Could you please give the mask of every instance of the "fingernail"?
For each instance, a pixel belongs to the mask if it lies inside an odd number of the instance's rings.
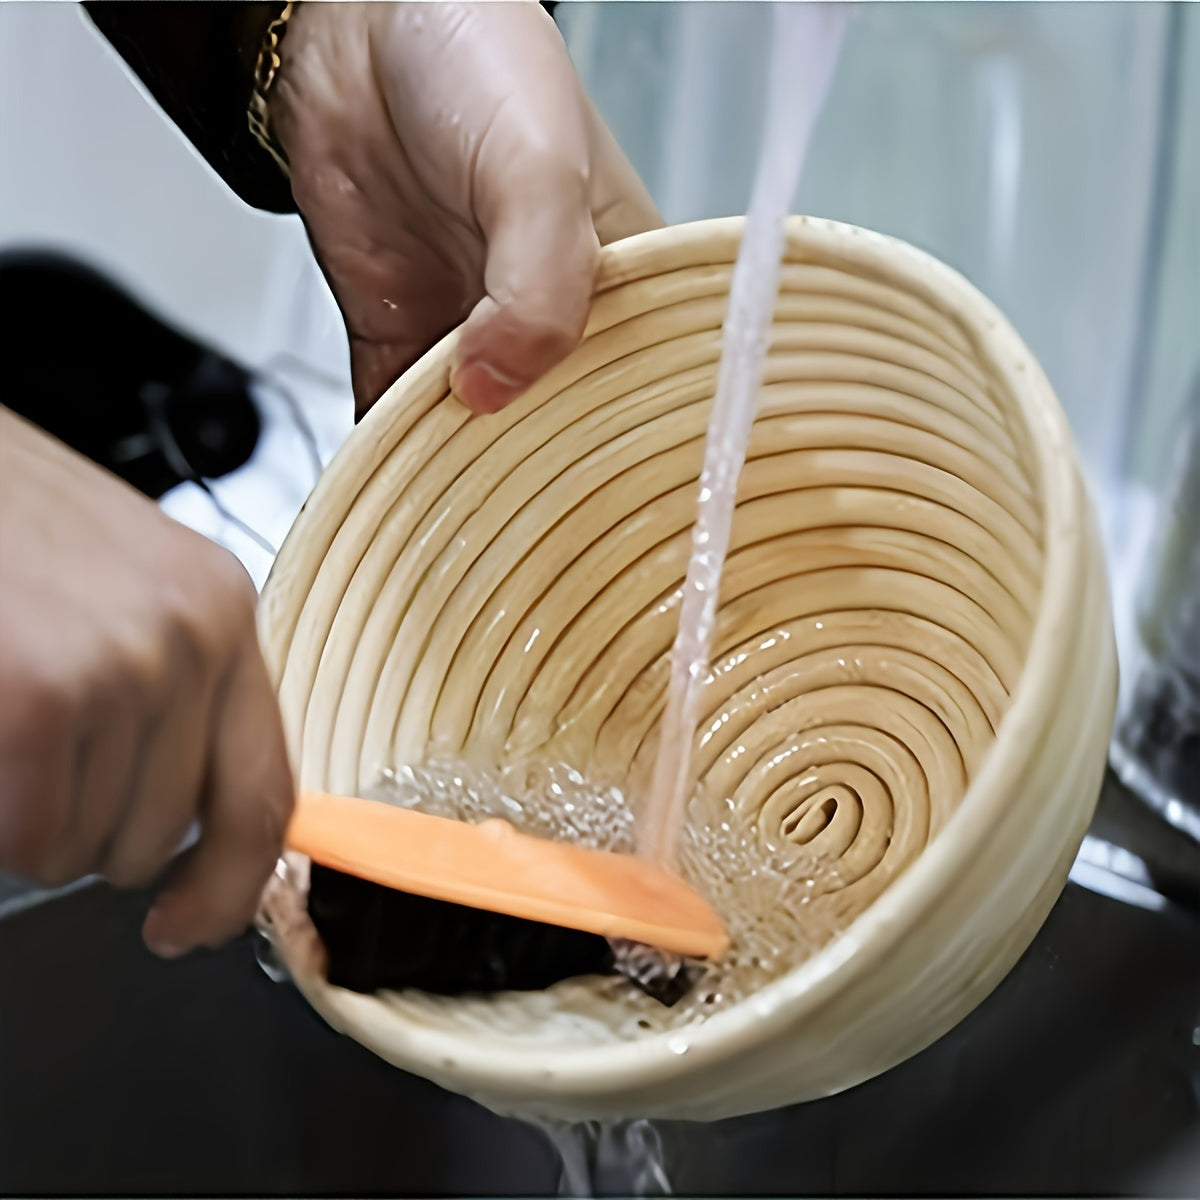
[[[147,917],[142,930],[143,941],[151,952],[163,959],[176,959],[186,953],[186,949],[161,932],[158,927],[162,923],[156,912],[152,911]]]
[[[467,407],[478,413],[494,413],[500,411],[524,392],[529,387],[528,383],[517,379],[480,360],[471,360],[457,367],[451,374],[451,388]]]

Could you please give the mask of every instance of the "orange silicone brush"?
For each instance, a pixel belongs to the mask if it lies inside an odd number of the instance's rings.
[[[521,833],[502,819],[470,824],[364,799],[308,791],[301,793],[288,833],[288,845],[323,867],[398,892],[527,921],[646,945],[671,954],[696,958],[719,958],[730,942],[719,915],[684,880],[646,859],[571,845]]]

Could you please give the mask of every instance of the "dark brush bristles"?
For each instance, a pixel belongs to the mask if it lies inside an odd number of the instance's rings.
[[[540,990],[562,980],[587,975],[623,974],[650,996],[667,1006],[675,1004],[694,984],[703,969],[638,943],[608,940],[601,936],[401,892],[313,863],[307,909],[328,954],[329,983],[359,992],[410,987],[445,995],[504,990]]]
[[[690,992],[706,971],[705,964],[661,951],[643,943],[616,939],[609,942],[614,958],[614,970],[625,976],[647,994],[667,1007],[672,1007]]]
[[[611,973],[613,954],[605,938],[393,890],[313,863],[308,902],[309,913],[329,955],[329,982],[357,991],[410,987],[445,994],[505,989],[537,990],[574,975]]]

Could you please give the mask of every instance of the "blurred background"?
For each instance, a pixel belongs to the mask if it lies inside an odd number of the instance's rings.
[[[1068,414],[1107,539],[1123,668],[1138,658],[1136,606],[1172,456],[1187,420],[1200,424],[1200,4],[1118,3],[867,3],[857,6],[794,208],[899,235],[959,269],[1005,312],[1043,364]],[[139,909],[105,890],[38,907],[0,883],[0,961],[0,1019],[0,1192],[275,1191],[543,1192],[554,1187],[555,1161],[533,1133],[393,1071],[324,1029],[293,995],[262,977],[247,943],[170,968],[149,960],[137,939]],[[840,1098],[741,1122],[679,1144],[680,1189],[752,1193],[1002,1191],[1197,1194],[1200,1156],[1200,864],[1110,781],[1066,894],[1018,970],[966,1024],[909,1064]],[[254,418],[230,444],[199,421],[188,435],[233,457],[200,486],[159,463],[154,485],[166,510],[234,550],[259,584],[318,471],[352,426],[348,363],[340,319],[296,218],[260,215],[235,200],[158,110],[74,3],[0,2],[0,266],[30,252],[64,254],[95,269],[198,347],[249,395]],[[744,212],[755,165],[771,20],[769,3],[560,3],[555,15],[583,81],[670,222]],[[53,365],[86,377],[96,354],[141,355],[146,343],[98,347],[88,290],[71,284],[33,308],[19,287],[0,287],[0,352],[32,327]],[[14,381],[0,369],[0,401],[14,403]],[[1183,519],[1194,546],[1200,499]]]

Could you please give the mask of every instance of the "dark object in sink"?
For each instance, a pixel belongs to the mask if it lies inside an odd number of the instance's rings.
[[[645,957],[656,952],[644,947],[635,973],[622,969],[631,956],[623,949],[619,956],[602,936],[401,892],[315,863],[311,866],[308,911],[328,954],[328,982],[358,992],[410,987],[445,995],[504,990],[541,990],[568,978],[624,972],[638,988],[670,1007],[694,984],[697,972],[677,959],[665,960],[661,971],[646,971]]]

